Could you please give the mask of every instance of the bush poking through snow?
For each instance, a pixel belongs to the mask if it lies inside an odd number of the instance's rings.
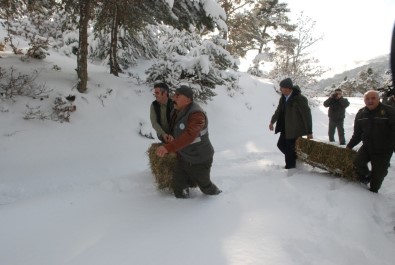
[[[45,59],[48,54],[49,56],[49,53],[47,52],[49,44],[48,41],[48,39],[41,38],[36,36],[33,36],[30,41],[29,45],[30,47],[27,51],[26,56],[31,58],[40,59]]]
[[[23,74],[17,71],[12,67],[8,70],[0,67],[0,95],[2,99],[16,101],[16,96],[25,96],[33,98],[39,98],[41,99],[49,97],[49,93],[53,90],[48,88],[44,85],[40,85],[34,82],[40,73],[38,71],[34,71],[31,75]]]
[[[69,101],[69,104],[60,97],[56,97],[54,102],[55,106],[53,107],[52,120],[62,122],[69,122],[70,120],[70,116],[72,112],[76,111],[76,107],[73,103]]]
[[[24,119],[27,120],[37,119],[42,120],[49,120],[56,121],[61,123],[66,122],[70,122],[70,117],[72,112],[76,111],[76,107],[70,100],[68,104],[66,101],[65,101],[60,97],[56,97],[54,103],[54,105],[52,109],[52,112],[45,112],[41,110],[41,106],[32,107],[28,105],[26,105],[27,109],[25,112]]]

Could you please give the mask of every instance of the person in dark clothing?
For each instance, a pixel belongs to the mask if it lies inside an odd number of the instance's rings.
[[[366,184],[370,183],[370,191],[377,193],[381,186],[384,179],[388,172],[388,169],[392,155],[395,150],[395,109],[380,102],[378,91],[370,90],[365,93],[364,97],[365,107],[360,109],[356,115],[354,123],[354,131],[347,148],[351,149],[357,145],[362,141],[362,145],[359,149],[353,161],[356,174],[361,182]],[[371,166],[371,171],[369,171],[368,163],[370,162]]]
[[[150,107],[150,119],[152,126],[156,132],[158,139],[162,142],[170,142],[173,138],[170,132],[169,122],[170,120],[170,114],[173,109],[173,103],[169,96],[169,87],[164,83],[158,83],[154,85],[154,95],[156,99],[152,103]]]
[[[390,62],[392,78],[392,86],[389,87],[389,90],[385,91],[385,93],[383,99],[383,103],[384,103],[393,107],[395,107],[395,23],[393,28],[391,44],[390,58]]]
[[[344,128],[345,110],[350,104],[348,100],[342,96],[342,91],[339,87],[328,99],[324,101],[323,105],[328,108],[329,126],[328,130],[329,142],[334,142],[335,141],[334,137],[336,128],[337,129],[339,141],[340,145],[345,145],[346,142],[345,137]]]
[[[172,134],[175,139],[157,148],[156,153],[159,157],[163,157],[168,153],[177,153],[177,162],[173,173],[172,184],[173,191],[176,198],[189,198],[189,183],[196,183],[203,193],[209,195],[216,195],[222,192],[210,179],[210,173],[213,160],[214,150],[209,138],[208,127],[208,120],[206,114],[200,106],[193,101],[193,90],[187,86],[182,86],[176,90],[173,98],[174,104],[174,108],[170,125]]]
[[[312,117],[310,108],[306,97],[302,95],[299,87],[293,85],[291,78],[286,78],[279,83],[282,95],[277,108],[270,121],[269,128],[272,132],[274,128],[274,124],[276,124],[275,131],[276,135],[280,131],[280,136],[277,145],[279,149],[285,156],[285,169],[296,168],[296,161],[297,157],[295,149],[295,144],[298,137],[305,136],[309,139],[313,139],[312,128]]]
[[[391,46],[390,57],[390,61],[392,77],[392,85],[395,86],[395,22],[394,25],[392,35]]]

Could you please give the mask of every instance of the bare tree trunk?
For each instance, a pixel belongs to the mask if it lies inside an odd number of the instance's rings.
[[[119,10],[119,5],[115,4],[114,16],[113,23],[111,29],[111,34],[110,55],[110,73],[116,76],[118,76],[119,71],[120,73],[120,68],[118,62],[117,54],[118,46],[118,32],[120,21],[120,14],[121,10]]]
[[[118,5],[116,3],[115,5],[115,10],[114,14],[113,23],[111,30],[111,34],[110,55],[110,73],[116,76],[118,76],[119,71],[120,69],[117,60],[117,45],[118,35],[119,15]]]
[[[78,79],[77,90],[81,93],[85,93],[87,89],[87,85],[88,75],[87,68],[88,46],[88,33],[87,33],[90,16],[90,12],[91,0],[85,0],[79,2],[80,10],[79,33],[79,48],[77,58],[77,71]]]

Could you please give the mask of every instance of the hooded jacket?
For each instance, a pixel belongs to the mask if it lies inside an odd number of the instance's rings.
[[[271,119],[271,123],[276,124],[275,129],[275,133],[284,132],[286,139],[293,139],[310,134],[312,134],[312,117],[310,107],[309,107],[307,98],[301,94],[300,88],[294,85],[292,93],[286,102],[286,98],[283,94],[281,97],[277,108]]]

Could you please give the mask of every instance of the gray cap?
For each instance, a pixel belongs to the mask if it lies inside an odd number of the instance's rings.
[[[191,88],[187,86],[183,85],[181,86],[175,90],[175,93],[177,93],[185,96],[191,99],[192,101],[193,99],[193,92],[192,88]]]

